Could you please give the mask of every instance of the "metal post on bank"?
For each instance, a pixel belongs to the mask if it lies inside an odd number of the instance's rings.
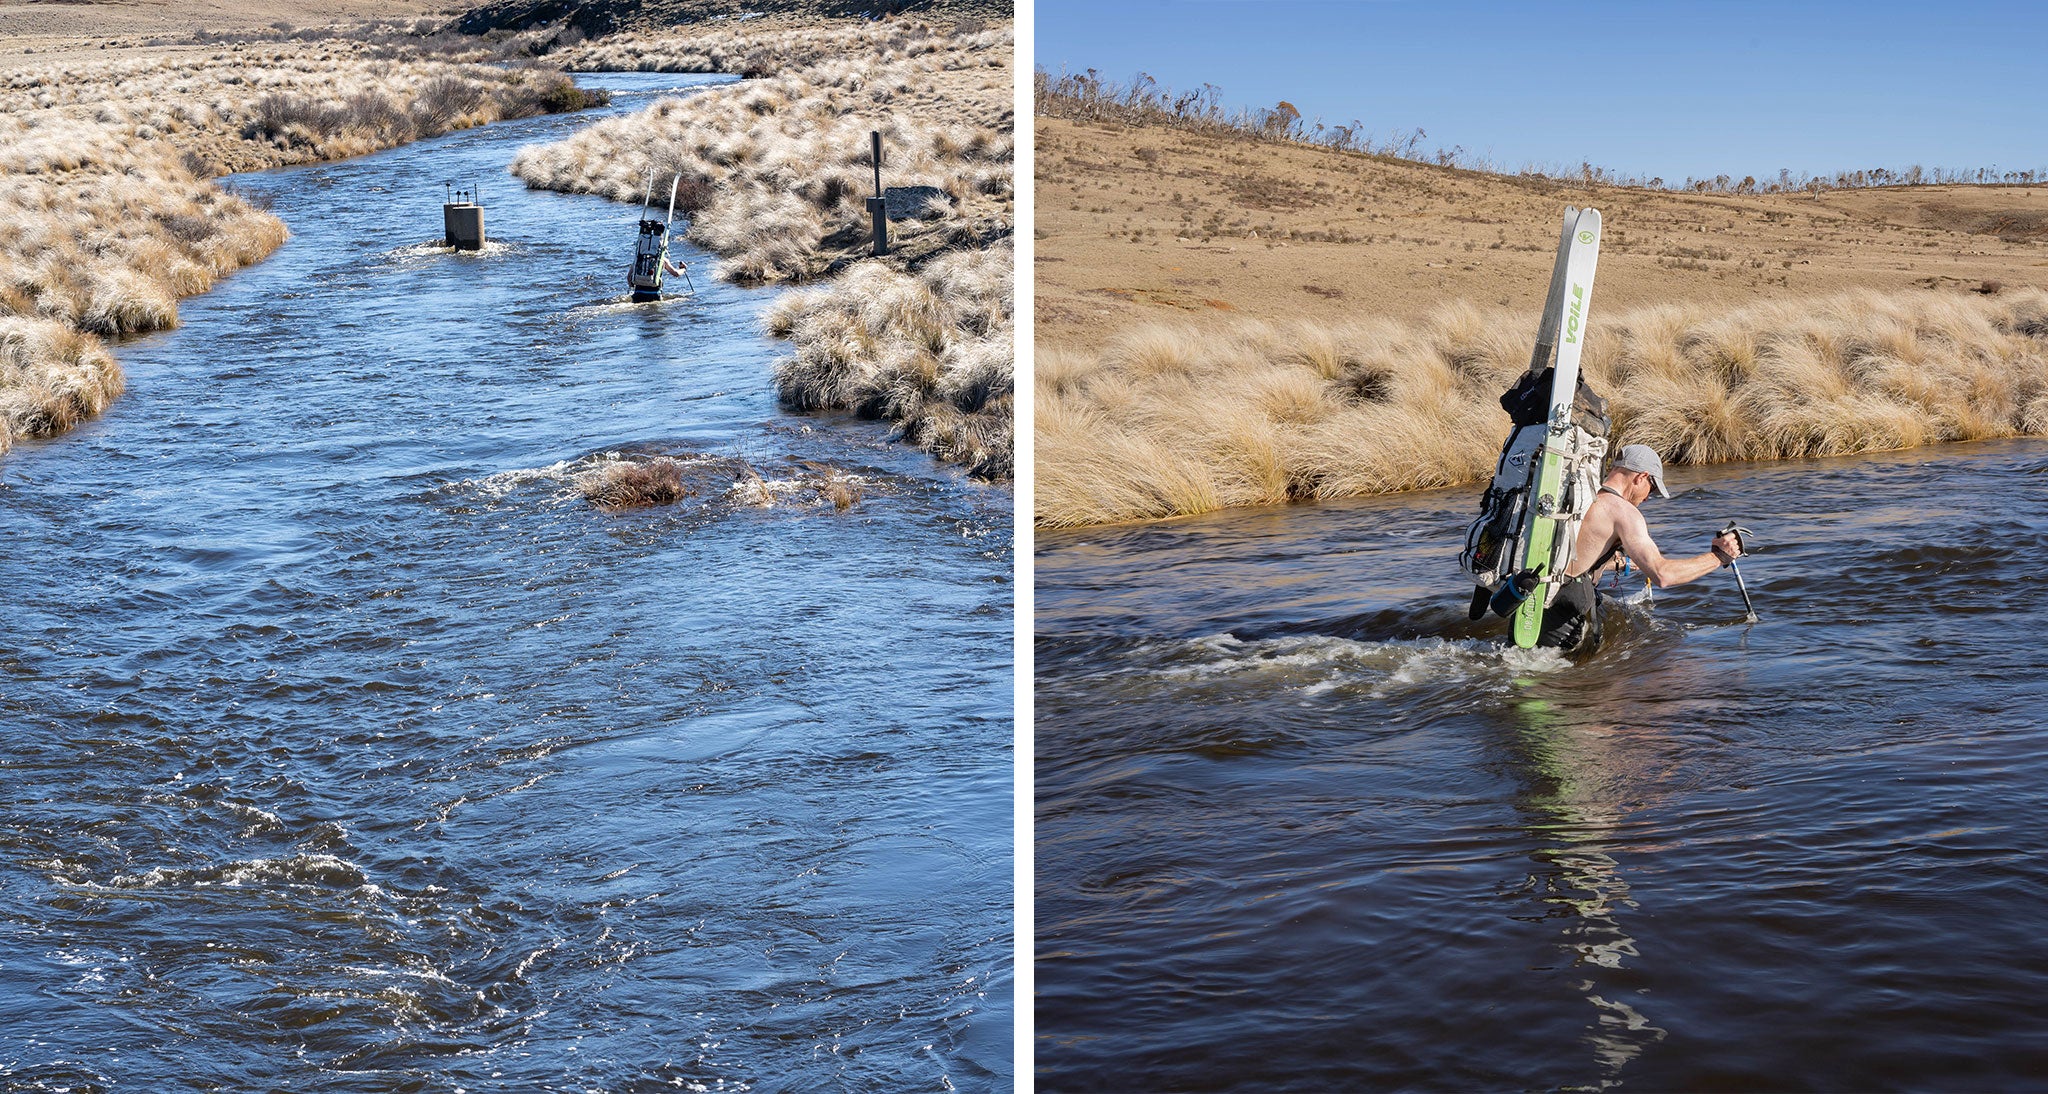
[[[874,196],[866,201],[873,225],[873,255],[880,257],[888,254],[887,221],[887,206],[881,182],[882,148],[880,131],[871,131],[873,168],[874,172]]]

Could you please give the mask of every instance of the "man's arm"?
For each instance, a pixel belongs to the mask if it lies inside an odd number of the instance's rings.
[[[1726,559],[1737,557],[1740,552],[1732,536],[1716,536],[1709,551],[1699,556],[1675,559],[1664,556],[1648,533],[1646,524],[1639,511],[1628,505],[1620,518],[1620,538],[1627,554],[1659,588],[1666,588],[1691,582],[1719,569]]]

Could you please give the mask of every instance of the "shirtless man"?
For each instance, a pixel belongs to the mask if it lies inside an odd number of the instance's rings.
[[[1597,648],[1601,635],[1596,581],[1618,554],[1626,557],[1658,587],[1667,588],[1696,580],[1730,563],[1742,554],[1739,538],[1726,532],[1715,536],[1708,553],[1686,558],[1666,558],[1651,537],[1638,506],[1653,493],[1668,499],[1659,456],[1645,444],[1622,446],[1580,528],[1573,555],[1576,564],[1545,613],[1538,645],[1588,655]]]

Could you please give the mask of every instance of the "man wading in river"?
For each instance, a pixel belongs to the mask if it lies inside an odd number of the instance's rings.
[[[1721,568],[1742,555],[1739,539],[1726,531],[1713,537],[1708,553],[1684,559],[1666,558],[1648,532],[1638,506],[1653,493],[1668,499],[1659,456],[1645,444],[1623,445],[1580,526],[1572,558],[1593,560],[1589,566],[1568,570],[1568,578],[1544,614],[1538,645],[1575,653],[1592,653],[1601,639],[1599,596],[1595,588],[1600,573],[1619,556],[1642,570],[1657,587],[1666,588],[1691,582]]]

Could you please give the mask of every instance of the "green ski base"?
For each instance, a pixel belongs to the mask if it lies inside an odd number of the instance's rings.
[[[1562,494],[1563,458],[1546,444],[1541,460],[1536,496],[1539,501],[1532,508],[1525,558],[1543,580],[1548,578],[1558,521],[1535,512],[1542,498],[1558,499]],[[1518,648],[1526,649],[1535,647],[1541,632],[1548,589],[1540,583],[1519,605],[1513,618],[1513,637]]]

